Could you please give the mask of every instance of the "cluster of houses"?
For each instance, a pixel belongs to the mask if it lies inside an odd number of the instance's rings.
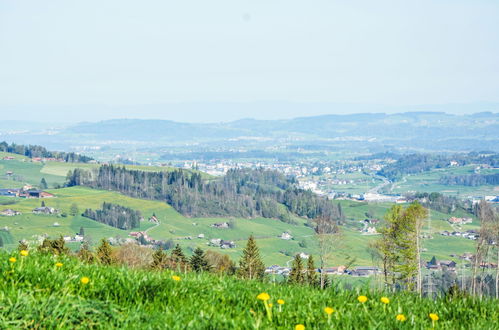
[[[83,242],[84,238],[84,236],[77,233],[73,236],[63,236],[64,241],[67,242]]]
[[[0,196],[10,197],[29,198],[51,198],[55,197],[53,194],[40,190],[34,188],[30,186],[25,186],[25,187],[18,189],[14,189],[10,188],[6,189],[0,189]]]
[[[449,271],[455,272],[457,264],[455,261],[447,260],[438,260],[434,257],[428,262],[427,262],[425,266],[427,269],[437,271],[445,269]],[[481,262],[480,268],[487,269],[493,269],[497,268],[497,264],[489,262]],[[474,255],[470,253],[466,253],[459,257],[460,259],[468,261],[474,261]],[[467,264],[465,266],[469,268],[470,264]]]
[[[141,240],[147,242],[148,244],[155,245],[159,245],[163,243],[162,241],[153,239],[144,231],[141,231],[137,232],[130,232],[129,235],[130,236],[138,240]]]
[[[215,223],[210,226],[217,229],[227,229],[229,228],[229,224],[228,222],[224,222],[222,223]]]
[[[209,244],[210,246],[219,247],[222,249],[227,249],[236,248],[236,244],[232,241],[223,240],[218,238],[214,239],[209,240]]]
[[[452,217],[448,219],[448,222],[451,224],[460,225],[469,224],[473,222],[472,218],[468,217],[459,218],[457,217]]]
[[[378,267],[364,266],[366,267],[357,267],[350,269],[344,266],[340,266],[338,267],[327,267],[323,269],[325,275],[345,275],[355,277],[368,277],[382,273]],[[266,268],[264,272],[268,274],[288,276],[291,270],[291,267],[284,267],[276,265],[271,266]],[[318,273],[321,273],[321,269],[319,268],[314,270]]]
[[[379,224],[379,220],[377,219],[366,219],[360,222],[364,225],[360,231],[362,235],[374,235],[378,234],[375,225]]]
[[[0,212],[0,216],[12,216],[21,215],[21,212],[11,209],[6,209]]]
[[[440,233],[443,236],[449,236],[460,237],[472,240],[477,240],[479,237],[479,233],[475,230],[468,230],[463,232],[455,231],[450,232],[448,231],[444,231]]]
[[[42,207],[38,207],[34,209],[33,209],[32,213],[35,214],[49,215],[58,214],[60,211],[57,209],[51,207],[43,206]]]

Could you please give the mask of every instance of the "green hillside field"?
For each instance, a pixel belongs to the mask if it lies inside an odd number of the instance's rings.
[[[57,197],[44,199],[45,205],[59,209],[68,216],[52,215],[35,215],[30,212],[42,202],[37,199],[11,199],[17,204],[0,206],[21,211],[22,215],[11,217],[0,217],[0,228],[8,227],[8,235],[4,241],[5,248],[14,249],[20,239],[34,240],[37,236],[46,234],[53,238],[63,235],[74,235],[83,226],[87,238],[93,244],[97,244],[101,238],[117,237],[128,237],[129,231],[122,230],[105,225],[79,215],[73,216],[69,215],[72,203],[77,205],[81,214],[86,208],[99,209],[103,202],[109,202],[140,210],[146,221],[132,231],[145,230],[154,239],[171,240],[179,244],[189,253],[197,247],[214,250],[228,254],[235,260],[239,259],[247,238],[252,234],[256,237],[266,265],[274,264],[285,265],[297,253],[303,252],[317,256],[318,251],[313,229],[308,226],[306,219],[294,218],[299,224],[293,225],[273,219],[259,218],[254,219],[192,218],[184,217],[164,202],[131,198],[115,192],[98,190],[82,187],[67,188],[47,190]],[[331,266],[343,264],[349,260],[355,259],[354,265],[371,265],[372,261],[366,249],[369,241],[380,237],[376,235],[361,235],[359,229],[367,211],[380,219],[391,205],[387,203],[376,204],[350,201],[339,201],[346,215],[347,221],[328,261]],[[431,211],[432,221],[425,226],[424,231],[431,229],[434,238],[425,240],[422,245],[429,250],[422,257],[429,259],[434,255],[440,259],[453,259],[448,255],[474,251],[474,241],[456,237],[444,237],[434,233],[443,230],[454,230],[445,220],[450,216]],[[235,241],[237,247],[233,249],[223,249],[208,246],[209,239],[216,238]],[[211,224],[228,221],[234,226],[228,229],[211,228]],[[146,220],[155,213],[161,224],[155,225]],[[293,235],[293,240],[284,240],[278,237],[286,231]],[[477,228],[476,224],[466,225],[464,229]],[[204,234],[204,238],[197,238],[199,234]],[[0,202],[10,199],[4,197]],[[54,227],[56,221],[60,226]]]
[[[31,251],[28,256],[21,256],[18,251],[0,252],[0,328],[69,329],[166,329],[326,329],[330,328],[351,329],[496,329],[499,322],[499,305],[497,300],[484,298],[440,297],[434,300],[406,292],[395,293],[376,291],[366,286],[351,290],[345,290],[337,286],[323,290],[305,286],[241,280],[235,277],[218,276],[207,273],[175,273],[167,270],[163,271],[132,269],[124,267],[83,264],[74,257],[45,255]]]

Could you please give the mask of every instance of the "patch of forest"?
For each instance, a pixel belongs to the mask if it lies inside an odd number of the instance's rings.
[[[52,158],[61,159],[69,163],[87,163],[95,159],[90,157],[72,152],[63,152],[49,151],[44,147],[36,145],[24,145],[12,143],[13,144],[9,144],[6,141],[0,142],[0,151],[5,152],[22,155],[31,158]]]
[[[488,165],[494,167],[499,167],[499,154],[495,153],[485,153],[472,152],[468,153],[448,155],[434,154],[412,154],[404,155],[395,162],[388,165],[377,173],[393,181],[405,175],[425,172],[433,169],[449,167],[451,162],[455,162],[455,165],[462,166],[473,164],[479,164]]]
[[[439,183],[447,185],[457,185],[470,186],[493,185],[499,185],[499,172],[494,174],[473,174],[467,175],[445,176],[439,179]]]
[[[224,177],[214,180],[203,180],[200,174],[179,169],[171,172],[151,172],[127,169],[123,167],[108,165],[104,165],[96,169],[87,170],[77,169],[68,173],[67,186],[81,185],[97,189],[112,190],[136,198],[165,201],[185,216],[200,217],[233,217],[252,218],[256,217],[275,218],[285,222],[292,222],[291,213],[306,218],[315,218],[320,216],[335,220],[340,220],[344,217],[340,205],[332,203],[327,197],[318,196],[310,191],[298,188],[295,178],[286,176],[276,171],[260,169],[230,169]]]
[[[111,203],[103,202],[102,209],[98,210],[86,209],[83,214],[83,216],[113,227],[125,230],[130,230],[130,229],[139,227],[142,216],[140,211],[132,210],[134,209]]]

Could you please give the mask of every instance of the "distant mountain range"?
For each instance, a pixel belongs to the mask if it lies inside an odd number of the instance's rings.
[[[486,112],[469,115],[455,115],[438,112],[408,112],[396,114],[372,113],[341,115],[328,115],[281,120],[265,120],[245,119],[224,123],[182,123],[165,120],[120,119],[95,122],[86,122],[64,127],[50,129],[44,126],[34,130],[33,122],[26,126],[26,130],[22,130],[22,124],[18,122],[9,130],[8,122],[3,122],[0,126],[0,140],[22,143],[34,143],[66,149],[71,146],[112,145],[123,147],[132,144],[143,146],[161,146],[193,144],[226,144],[232,141],[234,145],[250,144],[257,147],[259,143],[264,144],[280,143],[284,145],[335,145],[343,142],[349,144],[354,143],[375,144],[379,146],[398,148],[465,151],[472,150],[499,150],[499,113]]]

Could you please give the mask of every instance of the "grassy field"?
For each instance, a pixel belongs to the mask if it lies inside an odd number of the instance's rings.
[[[4,243],[7,249],[14,249],[20,239],[34,240],[41,235],[48,235],[53,238],[63,235],[74,235],[83,226],[87,238],[95,245],[101,238],[118,237],[127,237],[130,232],[108,226],[80,216],[69,216],[72,203],[78,206],[80,213],[87,208],[97,209],[106,201],[126,206],[140,211],[146,220],[155,213],[161,223],[156,226],[147,221],[142,222],[140,227],[132,230],[147,230],[151,237],[165,241],[170,239],[179,244],[188,253],[199,247],[206,249],[213,249],[227,254],[235,260],[239,259],[247,238],[251,234],[255,235],[266,265],[278,264],[285,265],[297,253],[303,252],[317,257],[318,249],[313,229],[307,226],[305,220],[297,218],[299,224],[293,225],[273,219],[258,218],[254,219],[190,218],[184,217],[167,204],[162,202],[131,198],[115,192],[98,190],[81,187],[47,190],[57,197],[43,200],[46,205],[61,210],[67,217],[52,215],[33,215],[30,210],[40,205],[41,201],[36,199],[19,199],[1,198],[0,202],[16,201],[15,205],[6,205],[2,208],[12,208],[24,214],[13,217],[0,217],[0,228],[8,227]],[[391,204],[387,203],[371,203],[348,201],[340,201],[347,220],[333,253],[328,257],[328,263],[332,266],[340,265],[354,259],[354,265],[371,265],[372,261],[367,250],[368,242],[379,237],[375,235],[367,236],[360,234],[361,222],[368,213],[380,220]],[[474,242],[461,238],[439,236],[437,232],[454,229],[447,223],[448,215],[431,211],[431,222],[427,223],[424,230],[433,232],[433,239],[423,240],[423,247],[429,250],[422,255],[428,260],[434,255],[439,259],[454,259],[448,255],[474,251]],[[222,250],[216,247],[209,247],[208,243],[213,237],[236,242],[236,248]],[[213,223],[230,221],[234,227],[227,229],[218,229],[211,227]],[[287,230],[293,236],[293,240],[283,240],[278,237]],[[477,224],[465,225],[464,229],[477,228]],[[198,234],[203,234],[204,238],[197,238]],[[59,226],[53,226],[57,222]]]
[[[405,176],[403,179],[393,185],[390,192],[395,193],[418,192],[438,192],[450,195],[456,195],[464,197],[471,196],[478,196],[495,195],[499,194],[499,187],[491,185],[485,185],[476,187],[455,185],[440,185],[439,180],[442,176],[455,175],[469,175],[474,173],[475,165],[471,165],[469,166],[458,167],[452,168],[436,169],[419,174]],[[482,174],[489,174],[498,173],[499,169],[483,169],[479,171]]]
[[[234,277],[220,277],[209,274],[163,272],[83,264],[71,257],[44,255],[33,253],[23,257],[17,251],[9,253],[0,252],[0,328],[108,329],[112,328],[129,329],[293,329],[300,324],[305,329],[339,328],[344,329],[496,329],[499,322],[499,304],[497,300],[464,298],[454,298],[422,299],[411,293],[392,293],[375,291],[365,286],[351,291],[336,287],[320,291],[310,287],[241,280]],[[262,293],[267,293],[269,299],[265,302],[256,298]],[[429,313],[435,314],[439,320],[430,320]],[[358,296],[365,296],[368,301],[360,302]],[[382,296],[389,299],[386,304],[380,301]],[[331,308],[329,317],[325,310],[326,306]],[[278,299],[282,299],[283,305],[278,305]],[[15,262],[8,261],[13,257]]]

